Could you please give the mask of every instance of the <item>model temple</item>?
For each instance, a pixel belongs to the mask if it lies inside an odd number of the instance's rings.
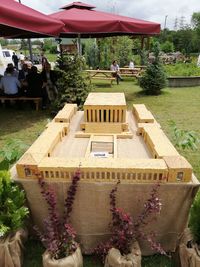
[[[192,168],[185,158],[180,155],[171,143],[149,110],[142,104],[137,104],[133,105],[132,111],[127,111],[125,98],[123,93],[90,93],[84,104],[84,111],[78,111],[76,104],[66,104],[44,131],[16,164],[19,178],[37,178],[36,173],[40,172],[43,178],[58,179],[56,178],[69,179],[79,167],[81,174],[81,182],[110,182],[119,179],[123,182],[132,183],[142,182],[149,183],[157,181],[168,182],[190,182],[192,177]]]

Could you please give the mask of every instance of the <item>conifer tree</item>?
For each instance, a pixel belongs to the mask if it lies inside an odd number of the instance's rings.
[[[165,71],[159,57],[160,51],[160,47],[158,42],[156,42],[153,48],[153,50],[155,58],[152,63],[148,64],[147,67],[147,68],[144,74],[140,79],[139,81],[140,87],[144,90],[145,94],[150,95],[158,95],[161,93],[161,89],[162,89],[167,86],[167,79]]]

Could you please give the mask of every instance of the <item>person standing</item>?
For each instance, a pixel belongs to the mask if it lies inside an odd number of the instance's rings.
[[[17,71],[18,69],[18,64],[19,60],[17,54],[16,56],[15,52],[13,52],[12,59],[13,62],[16,69]]]
[[[42,69],[45,68],[45,64],[48,63],[49,63],[47,58],[45,56],[43,51],[41,54],[41,61]]]
[[[57,79],[56,74],[54,70],[51,70],[51,66],[48,62],[46,63],[45,63],[44,67],[41,73],[41,75],[43,82],[43,87],[44,89],[45,87],[49,102],[54,101],[58,93],[56,85],[56,81]]]

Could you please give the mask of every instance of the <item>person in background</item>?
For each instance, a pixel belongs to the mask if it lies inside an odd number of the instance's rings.
[[[44,65],[43,69],[41,73],[41,75],[43,82],[43,88],[45,88],[46,92],[46,93],[48,97],[49,102],[54,101],[58,93],[57,91],[56,84],[57,79],[56,74],[54,70],[51,70],[51,66],[47,61]]]
[[[22,66],[24,62],[25,58],[25,57],[22,52],[20,52],[19,57],[19,69],[22,69]]]
[[[114,60],[111,65],[110,68],[111,71],[114,71],[113,75],[112,73],[113,77],[117,78],[116,79],[118,85],[120,80],[122,81],[123,80],[120,75],[119,66],[120,65],[118,65],[116,60]]]
[[[43,82],[41,74],[39,74],[36,66],[32,66],[30,72],[26,77],[27,85],[28,85],[28,89],[26,95],[29,97],[41,97],[42,99],[42,107],[43,109],[46,108],[47,97],[46,94],[43,84]]]
[[[10,97],[14,96],[18,96],[19,94],[19,87],[20,89],[21,85],[17,77],[13,76],[13,67],[7,67],[5,73],[5,74],[1,79],[0,84],[0,88],[3,90],[4,94],[5,95]]]
[[[129,67],[130,69],[134,69],[134,63],[132,59],[129,63]]]
[[[15,52],[13,52],[12,59],[13,62],[16,69],[17,71],[18,69],[18,64],[19,60],[17,54],[16,56]]]
[[[25,60],[25,57],[21,51],[19,57],[20,62]]]
[[[197,60],[197,67],[200,67],[200,53]]]
[[[18,70],[16,70],[13,64],[14,63],[8,63],[7,66],[7,68],[12,68],[12,76],[16,77],[17,78],[18,78],[18,74],[19,74]],[[5,70],[4,75],[6,75],[6,71]]]
[[[44,68],[46,63],[49,63],[47,58],[45,56],[43,51],[41,54],[41,60],[42,70]]]
[[[22,68],[23,69],[19,70],[18,79],[20,81],[21,85],[21,93],[22,95],[26,95],[28,90],[28,85],[26,79],[27,75],[30,73],[30,69],[29,69],[27,64],[25,62],[22,66]]]

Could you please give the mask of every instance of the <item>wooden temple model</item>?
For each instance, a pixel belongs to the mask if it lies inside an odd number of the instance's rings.
[[[66,104],[38,138],[17,163],[17,172],[20,179],[27,178],[36,179],[39,172],[43,178],[50,179],[70,179],[76,170],[80,167],[81,177],[81,182],[114,182],[120,179],[122,183],[154,183],[158,181],[166,183],[190,183],[192,178],[192,168],[185,158],[181,156],[169,140],[149,110],[142,104],[134,104],[132,110],[127,111],[125,97],[123,93],[90,93],[87,98],[83,107],[84,111],[78,111],[76,104]]]

